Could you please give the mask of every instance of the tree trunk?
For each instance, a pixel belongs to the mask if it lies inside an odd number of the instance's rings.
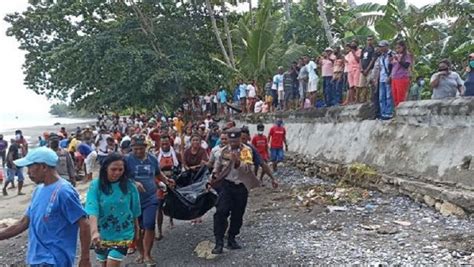
[[[289,21],[291,17],[290,10],[290,0],[285,0],[285,16],[288,22],[288,19]]]
[[[233,48],[231,36],[227,19],[227,13],[224,0],[221,0],[221,9],[223,17],[224,27],[225,32],[227,40],[227,46],[228,46],[230,62],[231,62],[233,68],[235,69],[235,62]]]
[[[318,0],[318,11],[320,15],[320,18],[322,22],[329,45],[330,46],[334,45],[334,41],[330,26],[326,15],[325,12],[325,5],[324,0]]]
[[[210,0],[205,0],[206,6],[208,10],[210,16],[213,29],[215,35],[219,46],[220,46],[224,59],[227,65],[232,68],[232,65],[230,59],[228,55],[225,47],[220,36],[220,34],[216,21],[213,8],[210,2]]]
[[[251,22],[251,25],[254,25],[254,20],[252,12],[253,7],[252,9],[252,0],[248,0],[249,9],[249,13]]]

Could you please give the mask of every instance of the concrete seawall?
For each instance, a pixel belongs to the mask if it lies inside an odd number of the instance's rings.
[[[290,150],[306,157],[303,161],[310,161],[317,169],[318,174],[324,176],[335,176],[350,172],[350,166],[356,163],[361,163],[376,169],[378,175],[370,184],[382,190],[389,184],[401,192],[435,207],[445,214],[461,214],[474,212],[474,149],[474,98],[459,98],[445,101],[432,100],[402,103],[397,109],[395,118],[391,121],[374,120],[375,116],[371,105],[367,104],[344,107],[337,107],[308,111],[273,114],[262,114],[244,115],[240,117],[240,124],[247,124],[253,134],[256,130],[256,124],[260,122],[265,123],[267,131],[276,118],[283,118],[288,132],[287,136]]]

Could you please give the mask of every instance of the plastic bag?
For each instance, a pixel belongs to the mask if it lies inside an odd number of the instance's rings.
[[[199,172],[190,179],[187,177],[181,181],[191,181],[192,183],[186,186],[168,190],[163,207],[164,214],[172,218],[183,220],[192,220],[202,216],[213,207],[216,205],[218,197],[217,192],[213,189],[206,189],[207,185],[209,173],[207,167],[202,167]],[[186,172],[181,175],[190,175]],[[176,180],[179,181],[180,177]]]

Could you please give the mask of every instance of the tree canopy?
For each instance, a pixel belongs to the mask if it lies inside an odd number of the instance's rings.
[[[461,65],[467,53],[474,50],[473,3],[464,0],[454,1],[449,0],[419,8],[406,4],[404,0],[388,0],[387,5],[365,4],[356,6],[334,0],[302,0],[298,2],[261,0],[257,6],[243,12],[236,12],[231,8],[241,1],[215,0],[107,1],[33,0],[25,12],[6,15],[5,20],[11,25],[6,34],[15,37],[20,43],[20,48],[26,51],[24,66],[26,87],[50,98],[68,99],[75,108],[93,111],[102,108],[118,111],[130,108],[152,109],[158,106],[174,107],[182,98],[215,90],[219,85],[229,85],[238,78],[258,80],[260,84],[274,72],[277,66],[287,64],[304,54],[316,55],[329,45],[340,46],[352,39],[364,39],[366,35],[372,34],[379,39],[405,39],[418,60],[414,71],[427,75],[441,58],[451,58],[457,66]]]

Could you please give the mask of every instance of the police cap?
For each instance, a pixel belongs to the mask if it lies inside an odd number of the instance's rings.
[[[241,134],[241,129],[235,127],[233,128],[232,128],[227,131],[228,135],[229,138],[232,139],[240,138]]]

